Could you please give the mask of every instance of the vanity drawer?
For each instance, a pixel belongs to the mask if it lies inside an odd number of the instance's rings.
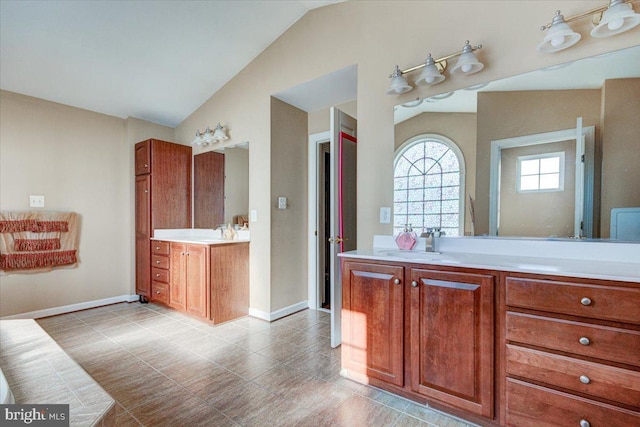
[[[640,331],[596,325],[519,313],[507,312],[506,319],[506,339],[510,341],[586,356],[638,366],[640,366]]]
[[[640,288],[634,288],[596,285],[510,277],[506,278],[506,305],[511,306],[571,315],[610,320],[636,324],[640,324]]]
[[[547,384],[640,408],[640,372],[601,364],[511,345],[507,345],[506,360],[507,374]]]
[[[151,292],[151,300],[165,304],[169,304],[169,286],[168,284],[155,281],[152,281]]]
[[[508,378],[507,380],[506,403],[507,422],[508,426],[529,427],[579,427],[584,424],[593,427],[627,427],[640,425],[640,413],[587,399]]]
[[[151,264],[152,268],[156,267],[160,269],[169,269],[169,257],[166,256],[152,255],[151,260]]]
[[[152,240],[151,243],[151,248],[152,254],[166,255],[168,256],[170,252],[170,244],[169,242]]]
[[[169,283],[169,280],[170,274],[169,270],[152,267],[152,280],[155,281],[165,283]]]

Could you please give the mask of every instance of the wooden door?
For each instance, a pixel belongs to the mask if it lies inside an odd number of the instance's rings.
[[[172,242],[170,252],[170,272],[171,276],[170,283],[170,292],[169,305],[174,308],[182,311],[186,311],[186,274],[187,264],[186,262],[187,244]]]
[[[341,316],[342,294],[339,253],[355,249],[357,242],[356,214],[357,142],[357,120],[338,109],[332,107],[330,113],[330,155],[331,159],[330,170],[331,181],[330,188],[330,221],[331,236],[330,241],[332,248],[329,255],[330,271],[331,339],[331,347],[338,347],[341,343]]]
[[[151,140],[148,140],[137,143],[134,150],[135,156],[135,176],[151,173],[151,149],[150,151]]]
[[[354,262],[345,262],[342,279],[343,286],[342,301],[343,320],[342,325],[342,364],[355,376],[365,380],[375,378],[402,387],[404,383],[403,343],[404,327],[404,268],[400,266],[379,265]]]
[[[225,195],[224,191],[225,183],[225,156],[224,154],[211,151],[197,155],[193,157],[194,179],[194,228],[216,228],[225,222],[224,213],[224,209]]]
[[[411,282],[410,319],[411,389],[416,392],[470,412],[487,417],[493,417],[493,316],[494,276],[488,275],[446,272],[418,269],[411,269],[409,275]]]
[[[186,250],[186,311],[195,315],[206,318],[208,317],[208,295],[209,283],[208,279],[209,275],[208,258],[209,247],[205,245],[187,245]]]
[[[136,176],[135,183],[135,230],[136,284],[136,293],[144,297],[149,297],[150,293],[151,280],[150,275],[150,232],[150,179],[149,175]]]

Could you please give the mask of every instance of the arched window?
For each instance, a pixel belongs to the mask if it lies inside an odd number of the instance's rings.
[[[394,165],[394,235],[402,230],[405,224],[411,224],[412,228],[419,234],[428,228],[439,227],[448,236],[463,236],[464,222],[464,160],[461,151],[453,141],[440,135],[428,134],[415,137],[407,141],[397,150]]]

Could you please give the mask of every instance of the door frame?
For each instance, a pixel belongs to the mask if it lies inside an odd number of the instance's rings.
[[[331,135],[330,131],[326,131],[309,135],[308,144],[308,212],[308,308],[312,309],[319,309],[318,269],[318,238],[317,234],[318,216],[318,187],[317,183],[318,165],[318,145],[330,141]]]

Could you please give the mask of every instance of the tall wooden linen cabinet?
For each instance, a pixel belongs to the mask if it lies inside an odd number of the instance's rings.
[[[141,301],[146,301],[150,297],[151,285],[151,251],[150,240],[153,236],[154,229],[164,229],[191,228],[191,177],[192,151],[191,147],[154,139],[150,139],[135,144],[135,225],[136,257],[136,293],[140,295]]]

